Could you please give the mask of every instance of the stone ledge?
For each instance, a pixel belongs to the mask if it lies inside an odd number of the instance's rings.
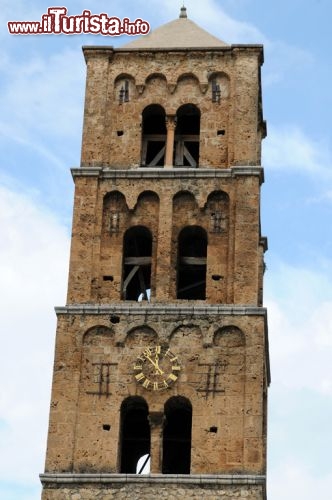
[[[162,485],[174,483],[180,486],[185,484],[202,485],[266,485],[266,475],[223,475],[219,474],[213,475],[186,475],[168,474],[170,475],[156,474],[139,475],[135,474],[94,474],[88,473],[84,474],[76,473],[44,473],[40,475],[41,483],[45,486],[52,484],[84,484],[88,483],[101,485],[119,483],[139,483],[158,484]]]
[[[204,306],[197,305],[195,306],[189,306],[173,304],[164,305],[151,303],[147,305],[135,302],[131,304],[127,303],[107,304],[72,304],[65,306],[54,307],[57,314],[88,314],[95,315],[116,313],[130,315],[157,315],[159,316],[164,315],[168,316],[173,315],[177,316],[186,315],[196,316],[205,315],[229,315],[234,316],[238,315],[243,316],[247,315],[254,316],[267,316],[267,309],[263,307],[245,306],[210,305]]]
[[[201,51],[208,52],[213,52],[228,53],[234,51],[252,51],[262,53],[264,46],[263,44],[227,44],[222,46],[206,46],[186,47],[170,47],[132,48],[98,45],[93,45],[83,46],[82,49],[85,57],[92,55],[104,55],[111,56],[115,53],[142,52],[193,52]]]
[[[216,178],[228,178],[238,176],[257,176],[264,182],[263,168],[260,166],[237,166],[226,169],[194,168],[159,168],[139,167],[132,169],[113,169],[103,165],[89,166],[91,165],[82,165],[82,168],[72,168],[71,171],[73,178],[78,177],[98,177],[102,179],[116,179],[120,178],[137,179],[172,179],[193,178],[197,179]]]

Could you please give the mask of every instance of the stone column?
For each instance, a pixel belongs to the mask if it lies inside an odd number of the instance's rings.
[[[167,137],[166,141],[165,168],[169,168],[173,166],[173,162],[174,140],[175,136],[176,120],[176,115],[167,115],[166,118]]]
[[[150,412],[148,417],[150,426],[151,434],[151,439],[150,454],[151,458],[150,467],[150,473],[162,473],[162,440],[163,432],[164,414],[161,412]]]

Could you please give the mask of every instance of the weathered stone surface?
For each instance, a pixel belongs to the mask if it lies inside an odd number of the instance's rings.
[[[153,410],[163,412],[165,402],[175,395],[180,395],[189,399],[193,406],[195,416],[193,420],[191,469],[192,473],[219,473],[227,471],[239,471],[263,473],[265,465],[265,444],[262,423],[264,416],[264,404],[262,388],[267,385],[263,362],[266,351],[265,315],[208,314],[198,315],[171,313],[161,317],[153,313],[154,309],[152,305],[146,307],[146,318],[142,325],[142,315],[118,313],[113,308],[113,315],[118,318],[118,323],[112,324],[110,314],[59,314],[49,438],[46,471],[57,471],[116,472],[118,467],[119,411],[122,401],[129,396],[142,396]],[[177,352],[181,370],[177,383],[165,391],[150,391],[135,383],[134,364],[145,345],[168,344],[172,352]],[[112,364],[109,381],[100,387],[101,363]],[[103,430],[103,424],[111,424],[109,433]],[[217,427],[217,433],[210,433],[210,427]],[[245,453],[249,445],[252,454]],[[243,446],[245,438],[247,446]]]
[[[185,171],[180,178],[170,179],[166,178],[130,179],[104,179],[102,173],[97,170],[94,176],[85,177],[83,168],[82,175],[75,174],[76,185],[68,298],[68,303],[109,303],[121,300],[122,268],[123,237],[126,229],[134,225],[146,226],[153,234],[152,251],[152,282],[151,302],[172,301],[176,300],[176,278],[177,240],[182,227],[195,225],[204,228],[207,232],[209,241],[207,259],[206,303],[239,304],[261,305],[262,273],[262,257],[259,238],[259,209],[260,169],[253,175],[237,175],[237,170],[224,179],[187,179]],[[211,216],[215,209],[223,213],[221,232],[213,232]],[[110,221],[113,213],[118,213],[119,224],[117,233],[110,233]],[[224,201],[212,202],[217,193],[224,197]],[[111,276],[113,280],[105,281],[104,276]],[[221,278],[217,281],[213,279],[216,275]]]
[[[259,500],[263,499],[263,492],[261,487],[256,486],[246,487],[236,487],[230,486],[221,488],[217,486],[209,488],[201,488],[197,486],[191,488],[179,487],[175,485],[164,487],[153,488],[149,485],[144,486],[140,485],[132,486],[125,486],[127,487],[102,489],[90,488],[81,488],[78,492],[76,488],[44,489],[43,500],[90,500],[94,499],[105,500],[110,500],[114,499],[121,500],[127,500],[130,498],[137,500],[156,500],[157,498],[170,500],[187,499],[222,500],[234,499]]]
[[[260,189],[264,174],[260,166],[261,142],[265,129],[261,109],[260,66],[262,62],[262,46],[222,46],[214,48],[170,50],[102,47],[86,48],[87,76],[81,167],[73,170],[75,193],[67,307],[57,309],[58,320],[47,453],[45,471],[60,477],[62,473],[84,475],[81,481],[44,480],[43,500],[60,500],[188,498],[265,500],[266,438],[266,397],[269,375],[266,312],[262,305],[265,239],[260,234]],[[192,408],[190,463],[189,479],[175,482],[135,482],[89,481],[89,474],[116,474],[121,472],[121,446],[124,426],[120,412],[124,401],[144,401],[148,414],[152,472],[163,472],[163,433],[167,406],[174,396]],[[146,378],[148,385],[139,384],[137,366],[144,347],[168,346],[175,372],[163,389]],[[166,131],[151,140],[163,143],[170,164],[145,166],[147,142],[144,124],[146,107],[157,105],[165,122],[158,125]],[[176,131],[176,118],[181,119],[181,106],[190,104],[187,124],[199,115],[199,128],[185,140]],[[204,293],[181,298],[180,275],[184,268],[194,279],[194,285],[185,279],[182,289],[201,287]],[[149,301],[136,302],[139,295],[128,291],[135,278],[139,292],[148,279]],[[215,481],[222,474],[263,478],[257,482]],[[190,482],[195,474],[214,474],[210,482]],[[150,368],[155,377],[165,374],[153,359]],[[126,239],[133,229],[138,230],[135,242]],[[191,251],[192,242],[203,249],[199,255]],[[136,253],[135,247],[143,241],[145,253]],[[184,152],[186,141],[197,145],[190,151]],[[182,238],[188,228],[190,237],[184,245]]]
[[[188,103],[196,105],[201,112],[200,133],[200,168],[225,168],[236,165],[258,165],[260,161],[260,144],[264,131],[258,92],[260,84],[259,77],[259,69],[262,62],[262,46],[228,46],[209,50],[131,50],[102,47],[94,48],[85,47],[84,52],[87,62],[87,79],[82,154],[82,167],[102,165],[118,168],[133,168],[141,166],[142,112],[148,105],[157,103],[164,108],[166,115],[175,115],[181,105]],[[119,93],[126,79],[129,83],[129,102],[119,103]],[[212,79],[219,81],[221,102],[212,102]]]
[[[133,498],[139,500],[162,498],[170,500],[182,498],[195,499],[201,498],[213,500],[218,499],[238,499],[259,500],[264,497],[264,477],[242,476],[191,476],[186,478],[182,476],[167,477],[163,481],[160,476],[140,476],[137,480],[131,476],[121,478],[116,474],[112,481],[112,476],[108,475],[94,476],[88,474],[84,476],[68,476],[62,483],[64,474],[54,478],[53,483],[51,477],[41,479],[45,484],[44,494],[46,500],[89,500],[97,498],[105,500]]]

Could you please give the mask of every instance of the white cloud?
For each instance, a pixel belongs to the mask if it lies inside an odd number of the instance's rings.
[[[266,38],[254,25],[241,21],[236,20],[227,14],[217,1],[213,0],[208,0],[203,3],[197,2],[193,2],[188,7],[189,18],[197,19],[197,23],[207,27],[207,29],[223,40],[227,43],[265,43]],[[177,3],[174,0],[174,5]]]
[[[227,43],[263,43],[267,38],[252,24],[237,20],[228,15],[217,0],[205,0],[204,3],[191,0],[185,2],[188,17],[199,25]],[[179,16],[181,4],[178,0],[169,0],[163,7],[165,22],[175,19]],[[156,0],[151,0],[150,2],[152,9],[157,14],[161,4]],[[146,3],[143,9],[146,10]]]
[[[26,196],[0,186],[0,223],[1,229],[0,252],[0,291],[2,310],[0,321],[1,350],[0,377],[3,382],[0,399],[0,480],[19,484],[38,485],[38,473],[42,471],[45,451],[55,328],[54,304],[64,304],[68,256],[68,246],[69,240],[66,228],[61,226],[53,215],[47,212],[43,206],[37,206]]]
[[[312,471],[310,467],[304,465],[300,462],[292,460],[286,456],[284,462],[269,475],[268,484],[268,496],[269,500],[290,500],[294,499],[311,500],[315,498],[320,499],[328,498],[330,495],[332,480],[332,472],[319,477]]]
[[[264,88],[271,85],[276,85],[283,81],[291,82],[296,76],[297,72],[303,74],[311,68],[314,62],[312,54],[303,48],[291,45],[279,40],[264,39],[264,48],[266,56],[263,68],[263,82]]]
[[[208,31],[229,44],[263,44],[266,55],[266,62],[263,68],[264,73],[264,86],[275,84],[279,84],[282,80],[290,79],[298,71],[302,72],[309,69],[313,63],[313,56],[309,51],[297,46],[291,45],[281,40],[270,39],[253,24],[235,19],[227,14],[225,7],[221,7],[219,2],[215,0],[207,0],[203,3],[192,0],[187,0],[185,4],[187,8],[188,17]],[[178,17],[180,3],[176,0],[170,0],[164,6],[162,11],[169,21]],[[156,6],[158,10],[160,3],[155,0],[149,2],[152,8]]]
[[[23,64],[11,61],[6,70],[7,84],[2,90],[0,102],[2,109],[2,129],[8,122],[10,131],[15,124],[16,133],[19,137],[34,139],[36,131],[41,135],[71,138],[80,134],[80,130],[82,122],[84,81],[85,64],[79,46],[77,50],[65,49],[61,52],[50,56],[36,55],[27,59]]]
[[[2,29],[0,32],[5,41],[7,33],[8,35],[7,24],[8,21],[23,20],[39,20],[43,12],[40,11],[37,5],[38,1],[33,1],[31,2],[23,0],[15,0],[15,4],[9,0],[2,0],[1,4],[0,15],[0,20]]]
[[[268,316],[272,380],[269,396],[268,496],[269,500],[290,500],[297,498],[304,500],[329,497],[332,475],[330,460],[331,439],[330,426],[332,415],[332,323],[331,319],[332,301],[332,263],[323,262],[319,263],[317,257],[315,269],[291,266],[281,262],[275,263],[273,270],[269,269],[266,278],[266,304]]]
[[[305,388],[332,396],[332,370],[331,366],[332,352],[332,322],[331,318],[332,302],[332,276],[323,269],[312,270],[292,267],[284,264],[279,264],[267,279],[266,296],[266,304],[269,316],[269,330],[272,373],[274,382],[282,385],[286,388],[297,389]]]
[[[332,154],[325,139],[315,140],[308,137],[298,125],[292,124],[286,124],[278,127],[273,125],[269,125],[268,130],[268,136],[263,143],[263,155],[266,166],[271,169],[293,171],[313,175],[319,175],[322,177],[331,179],[332,173]]]

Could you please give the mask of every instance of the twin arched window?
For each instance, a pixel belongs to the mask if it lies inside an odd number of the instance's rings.
[[[177,299],[196,300],[205,300],[206,296],[206,273],[207,251],[207,234],[205,230],[199,226],[188,226],[181,231],[178,238],[177,275],[176,295]],[[149,229],[143,226],[134,226],[126,231],[124,236],[123,257],[123,271],[122,298],[125,300],[149,300],[150,296],[151,286],[152,244],[152,235]]]
[[[164,417],[161,421],[162,447],[162,455],[161,472],[165,474],[190,474],[191,448],[192,406],[189,400],[180,396],[176,396],[169,399],[164,406]],[[151,443],[148,405],[142,397],[129,397],[121,404],[120,451],[120,473],[137,473],[137,465],[141,457],[149,455],[155,451],[151,447]]]
[[[176,116],[170,115],[166,116],[164,108],[156,104],[147,106],[143,111],[142,116],[142,154],[141,163],[143,167],[161,167],[165,165],[181,167],[197,167],[199,162],[200,119],[200,110],[193,104],[186,104],[181,106],[177,111]]]

